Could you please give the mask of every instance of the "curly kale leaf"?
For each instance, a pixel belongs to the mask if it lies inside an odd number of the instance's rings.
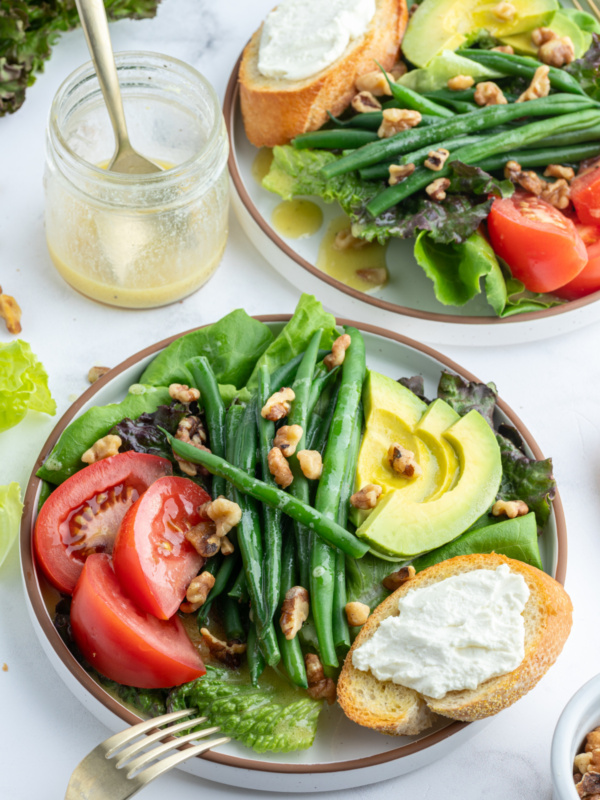
[[[159,406],[155,412],[142,414],[135,420],[126,418],[113,427],[111,432],[121,438],[122,442],[121,451],[134,451],[159,456],[173,461],[174,459],[172,451],[164,434],[159,427],[168,431],[170,435],[175,435],[180,422],[187,414],[186,407],[179,403]]]
[[[587,94],[595,100],[600,101],[600,36],[596,33],[592,33],[592,45],[583,56],[564,68],[566,72],[570,73],[579,83]]]

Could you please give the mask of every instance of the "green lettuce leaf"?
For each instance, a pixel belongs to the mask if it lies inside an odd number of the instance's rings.
[[[422,94],[446,88],[448,80],[459,75],[468,75],[478,80],[487,79],[492,80],[501,76],[501,74],[450,50],[445,50],[439,55],[434,57],[425,68],[410,70],[398,80],[399,84]],[[470,46],[469,42],[463,46]]]
[[[595,100],[600,101],[600,36],[596,31],[592,35],[592,45],[582,58],[576,60],[564,68],[566,72],[570,73],[580,84],[586,93]]]
[[[168,386],[172,383],[192,384],[192,378],[184,364],[194,356],[203,355],[208,359],[219,383],[240,388],[245,385],[251,374],[257,359],[273,341],[274,337],[267,326],[249,316],[245,311],[239,309],[230,313],[214,324],[180,337],[158,354],[145,370],[140,379],[141,383],[156,386]]]
[[[398,569],[404,561],[395,562],[381,559],[369,553],[359,559],[346,558],[346,578],[347,598],[348,602],[359,602],[368,604],[372,612],[390,593],[382,584],[383,579]]]
[[[186,708],[195,708],[201,714],[207,716],[210,724],[220,726],[222,733],[235,739],[258,752],[286,752],[305,749],[312,745],[316,732],[318,719],[323,703],[314,700],[301,691],[290,690],[289,697],[283,697],[276,689],[269,687],[254,688],[240,672],[207,666],[205,677],[171,690],[167,700],[167,711],[174,711]]]
[[[56,405],[51,396],[48,385],[48,375],[26,341],[16,340],[6,344],[0,344],[0,432],[12,427],[24,418],[28,410],[32,410],[54,415],[56,411]]]
[[[600,23],[593,15],[575,8],[561,8],[561,10],[557,13],[568,17],[584,32],[600,34]]]
[[[170,404],[171,399],[167,388],[136,384],[130,388],[130,392],[122,402],[104,406],[92,407],[77,418],[66,428],[50,454],[38,471],[36,475],[52,484],[58,485],[85,466],[80,457],[100,438],[108,434],[115,425],[125,418],[136,419],[145,412],[153,412],[161,405]]]
[[[12,545],[17,537],[23,508],[20,493],[20,487],[18,483],[13,482],[6,486],[0,486],[0,567],[8,555]]]
[[[246,386],[247,391],[253,392],[258,386],[258,371],[262,365],[267,365],[271,373],[291,360],[305,350],[315,332],[322,328],[321,349],[329,349],[338,335],[335,318],[333,315],[324,311],[321,303],[311,295],[302,294],[292,317],[279,334],[262,354],[256,363]]]

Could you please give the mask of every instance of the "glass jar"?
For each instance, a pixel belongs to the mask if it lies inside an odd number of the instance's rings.
[[[221,261],[227,238],[229,191],[227,169],[228,139],[218,99],[211,85],[197,71],[178,60],[156,53],[128,52],[115,56],[132,147],[165,170],[140,176],[106,171],[116,146],[111,124],[91,61],[70,75],[59,89],[53,101],[48,125],[45,182],[46,205],[45,220],[48,249],[58,271],[69,284],[90,298],[112,305],[133,308],[155,307],[179,300],[203,286]]]

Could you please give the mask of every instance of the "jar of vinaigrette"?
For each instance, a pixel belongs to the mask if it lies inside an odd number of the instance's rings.
[[[150,308],[177,301],[201,287],[218,267],[227,241],[229,192],[227,168],[228,140],[218,98],[205,77],[179,60],[154,53],[128,52],[115,55],[131,143],[140,154],[164,168],[160,172],[142,175],[122,174],[106,170],[115,149],[113,130],[91,61],[69,76],[53,99],[47,133],[45,228],[49,253],[58,272],[74,289],[97,301],[128,308]]]

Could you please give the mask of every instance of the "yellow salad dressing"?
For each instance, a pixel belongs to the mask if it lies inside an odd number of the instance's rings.
[[[386,254],[386,246],[373,242],[358,248],[337,249],[334,245],[337,233],[343,230],[349,230],[350,224],[348,217],[340,216],[330,223],[322,239],[317,260],[317,267],[328,275],[354,289],[364,292],[371,292],[379,288],[386,282],[375,284],[359,274],[359,270],[372,269],[384,269],[387,277]]]
[[[271,221],[277,232],[288,238],[303,238],[313,235],[321,228],[323,221],[323,214],[321,208],[309,200],[295,198],[291,200],[279,203],[273,211]]]

